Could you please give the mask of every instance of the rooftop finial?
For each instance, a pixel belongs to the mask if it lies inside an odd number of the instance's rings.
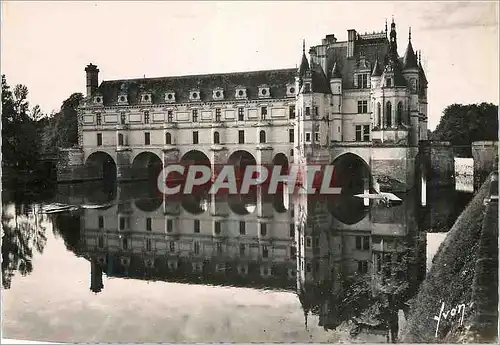
[[[409,41],[411,41],[411,25],[409,28]]]
[[[385,32],[387,36],[388,28],[387,17],[386,19],[385,17]]]
[[[303,52],[305,55],[305,39],[303,39]]]
[[[419,56],[419,61],[421,65],[422,63],[421,54],[421,50],[420,49],[418,54]]]
[[[394,24],[394,15],[392,15],[392,24]]]

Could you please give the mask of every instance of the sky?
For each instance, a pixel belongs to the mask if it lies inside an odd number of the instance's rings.
[[[2,5],[1,50],[1,73],[5,74],[9,85],[22,84],[28,86],[30,105],[39,104],[44,112],[57,111],[65,99],[75,92],[85,93],[85,66],[91,62],[100,68],[99,81],[117,79],[231,72],[295,67],[300,61],[303,38],[307,46],[318,45],[327,34],[335,34],[338,40],[347,40],[347,29],[355,29],[360,33],[384,30],[386,17],[390,23],[392,15],[397,25],[399,54],[403,56],[408,40],[408,29],[411,25],[413,48],[422,51],[422,59],[428,81],[428,101],[429,129],[435,129],[445,107],[453,103],[499,102],[499,53],[498,2],[336,2],[286,1],[266,2],[202,2],[146,1],[138,2],[106,1],[102,2],[84,1],[39,1],[29,2],[3,0]]]

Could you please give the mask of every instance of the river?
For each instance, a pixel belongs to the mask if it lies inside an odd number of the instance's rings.
[[[371,202],[369,207],[363,207],[363,200],[348,196],[331,200],[308,198],[307,203],[284,195],[270,196],[257,193],[249,196],[165,198],[151,191],[147,183],[107,184],[93,182],[76,185],[60,185],[43,193],[3,192],[2,222],[4,235],[2,246],[3,305],[3,334],[4,338],[64,342],[321,342],[356,341],[385,342],[396,336],[404,321],[403,312],[425,276],[428,254],[437,251],[437,243],[429,243],[427,234],[446,233],[473,195],[468,188],[429,188],[427,206],[420,206],[417,193],[397,194],[403,201],[390,207]],[[56,203],[74,206],[64,211],[46,214],[47,207]],[[307,210],[308,225],[301,228],[305,210]]]

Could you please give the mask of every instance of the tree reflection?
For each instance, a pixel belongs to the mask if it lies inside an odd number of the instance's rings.
[[[23,276],[30,274],[33,270],[33,262],[32,264],[34,250],[40,253],[44,250],[47,240],[45,232],[47,230],[43,224],[44,217],[36,212],[36,207],[27,207],[24,205],[16,206],[13,214],[8,212],[6,208],[13,205],[4,205],[2,216],[2,280],[4,289],[10,289],[12,280],[17,270]]]

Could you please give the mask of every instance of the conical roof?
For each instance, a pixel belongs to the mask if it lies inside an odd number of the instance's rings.
[[[408,44],[403,60],[403,69],[419,68],[417,61],[417,59],[412,46],[411,41],[409,41]]]
[[[381,69],[378,57],[378,55],[372,72],[372,77],[378,77],[382,75],[382,69]]]

